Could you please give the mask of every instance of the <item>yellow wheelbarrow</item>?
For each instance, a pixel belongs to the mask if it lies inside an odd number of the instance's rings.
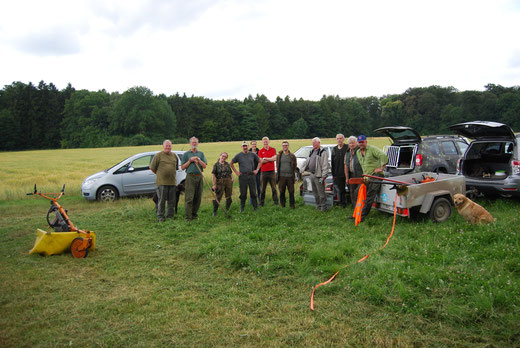
[[[34,191],[26,195],[37,195],[47,199],[51,200],[51,206],[47,214],[47,221],[50,227],[54,229],[54,232],[37,229],[37,238],[30,254],[37,253],[47,256],[51,255],[60,254],[68,250],[70,250],[74,258],[85,258],[88,254],[89,250],[94,250],[96,237],[95,232],[87,230],[81,230],[74,226],[67,215],[67,211],[57,202],[64,194],[65,184],[60,193],[44,193],[38,192],[35,184]]]

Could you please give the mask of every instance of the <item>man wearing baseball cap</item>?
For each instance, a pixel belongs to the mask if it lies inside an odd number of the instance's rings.
[[[240,199],[240,212],[244,211],[247,194],[247,190],[249,186],[250,195],[254,211],[257,211],[257,205],[256,184],[255,175],[257,174],[261,164],[260,160],[257,154],[249,151],[247,141],[243,141],[242,146],[242,152],[235,155],[231,162],[231,168],[238,177],[239,181]],[[233,163],[239,163],[239,170],[237,171]]]
[[[384,169],[388,161],[387,155],[377,147],[367,144],[367,137],[364,135],[359,135],[357,138],[359,149],[356,153],[357,158],[362,168],[364,174],[384,177]],[[366,218],[379,191],[380,185],[373,182],[369,181],[367,185],[367,191],[366,200],[361,215],[361,222]]]

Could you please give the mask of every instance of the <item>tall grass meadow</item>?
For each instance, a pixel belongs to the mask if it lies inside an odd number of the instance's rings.
[[[88,202],[80,196],[80,184],[86,176],[109,167],[135,153],[161,149],[161,145],[144,147],[35,151],[0,153],[4,168],[0,174],[0,345],[4,347],[39,346],[246,346],[509,347],[520,346],[520,268],[518,226],[518,201],[513,199],[478,200],[498,220],[490,225],[469,225],[455,211],[448,221],[437,224],[425,218],[397,218],[394,235],[386,249],[380,250],[390,232],[393,216],[373,210],[366,221],[357,227],[347,218],[353,210],[336,207],[325,213],[304,205],[300,197],[294,210],[273,205],[268,188],[266,204],[255,213],[249,205],[244,213],[238,213],[238,187],[234,188],[234,202],[228,219],[221,211],[213,218],[210,191],[206,187],[198,220],[188,222],[183,219],[183,196],[177,217],[162,224],[157,223],[153,203],[148,197],[126,198],[110,203]],[[47,229],[45,217],[49,202],[26,194],[36,184],[44,191],[58,191],[66,184],[66,195],[60,200],[77,226],[97,231],[97,248],[84,259],[75,259],[69,254],[46,257],[28,254],[36,237],[36,228]],[[232,155],[240,151],[240,142],[200,144],[210,163],[206,178],[222,150]],[[347,264],[354,264],[341,271],[334,281],[316,291],[314,312],[308,308],[313,287]],[[310,144],[310,140],[290,141],[292,150]],[[382,147],[388,139],[369,139],[369,143]],[[371,255],[366,262],[355,264],[367,252]],[[175,144],[174,149],[188,148],[188,144]],[[280,148],[281,141],[273,141],[273,147]],[[322,143],[334,143],[335,139],[324,139]]]

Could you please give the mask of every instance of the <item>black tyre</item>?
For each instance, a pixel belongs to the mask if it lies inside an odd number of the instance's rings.
[[[112,186],[108,185],[105,185],[100,188],[97,192],[97,193],[96,197],[98,201],[102,201],[107,202],[113,201],[119,198],[119,194],[116,188]]]
[[[448,199],[441,197],[436,198],[431,207],[430,212],[430,217],[433,221],[438,223],[443,222],[450,218],[452,210],[451,203]]]

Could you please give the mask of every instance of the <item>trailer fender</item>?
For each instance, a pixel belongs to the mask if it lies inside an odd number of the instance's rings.
[[[432,205],[435,198],[442,196],[446,196],[452,204],[454,204],[453,203],[450,191],[446,190],[438,190],[440,191],[436,191],[430,192],[426,194],[420,209],[420,213],[427,214],[430,210]]]

